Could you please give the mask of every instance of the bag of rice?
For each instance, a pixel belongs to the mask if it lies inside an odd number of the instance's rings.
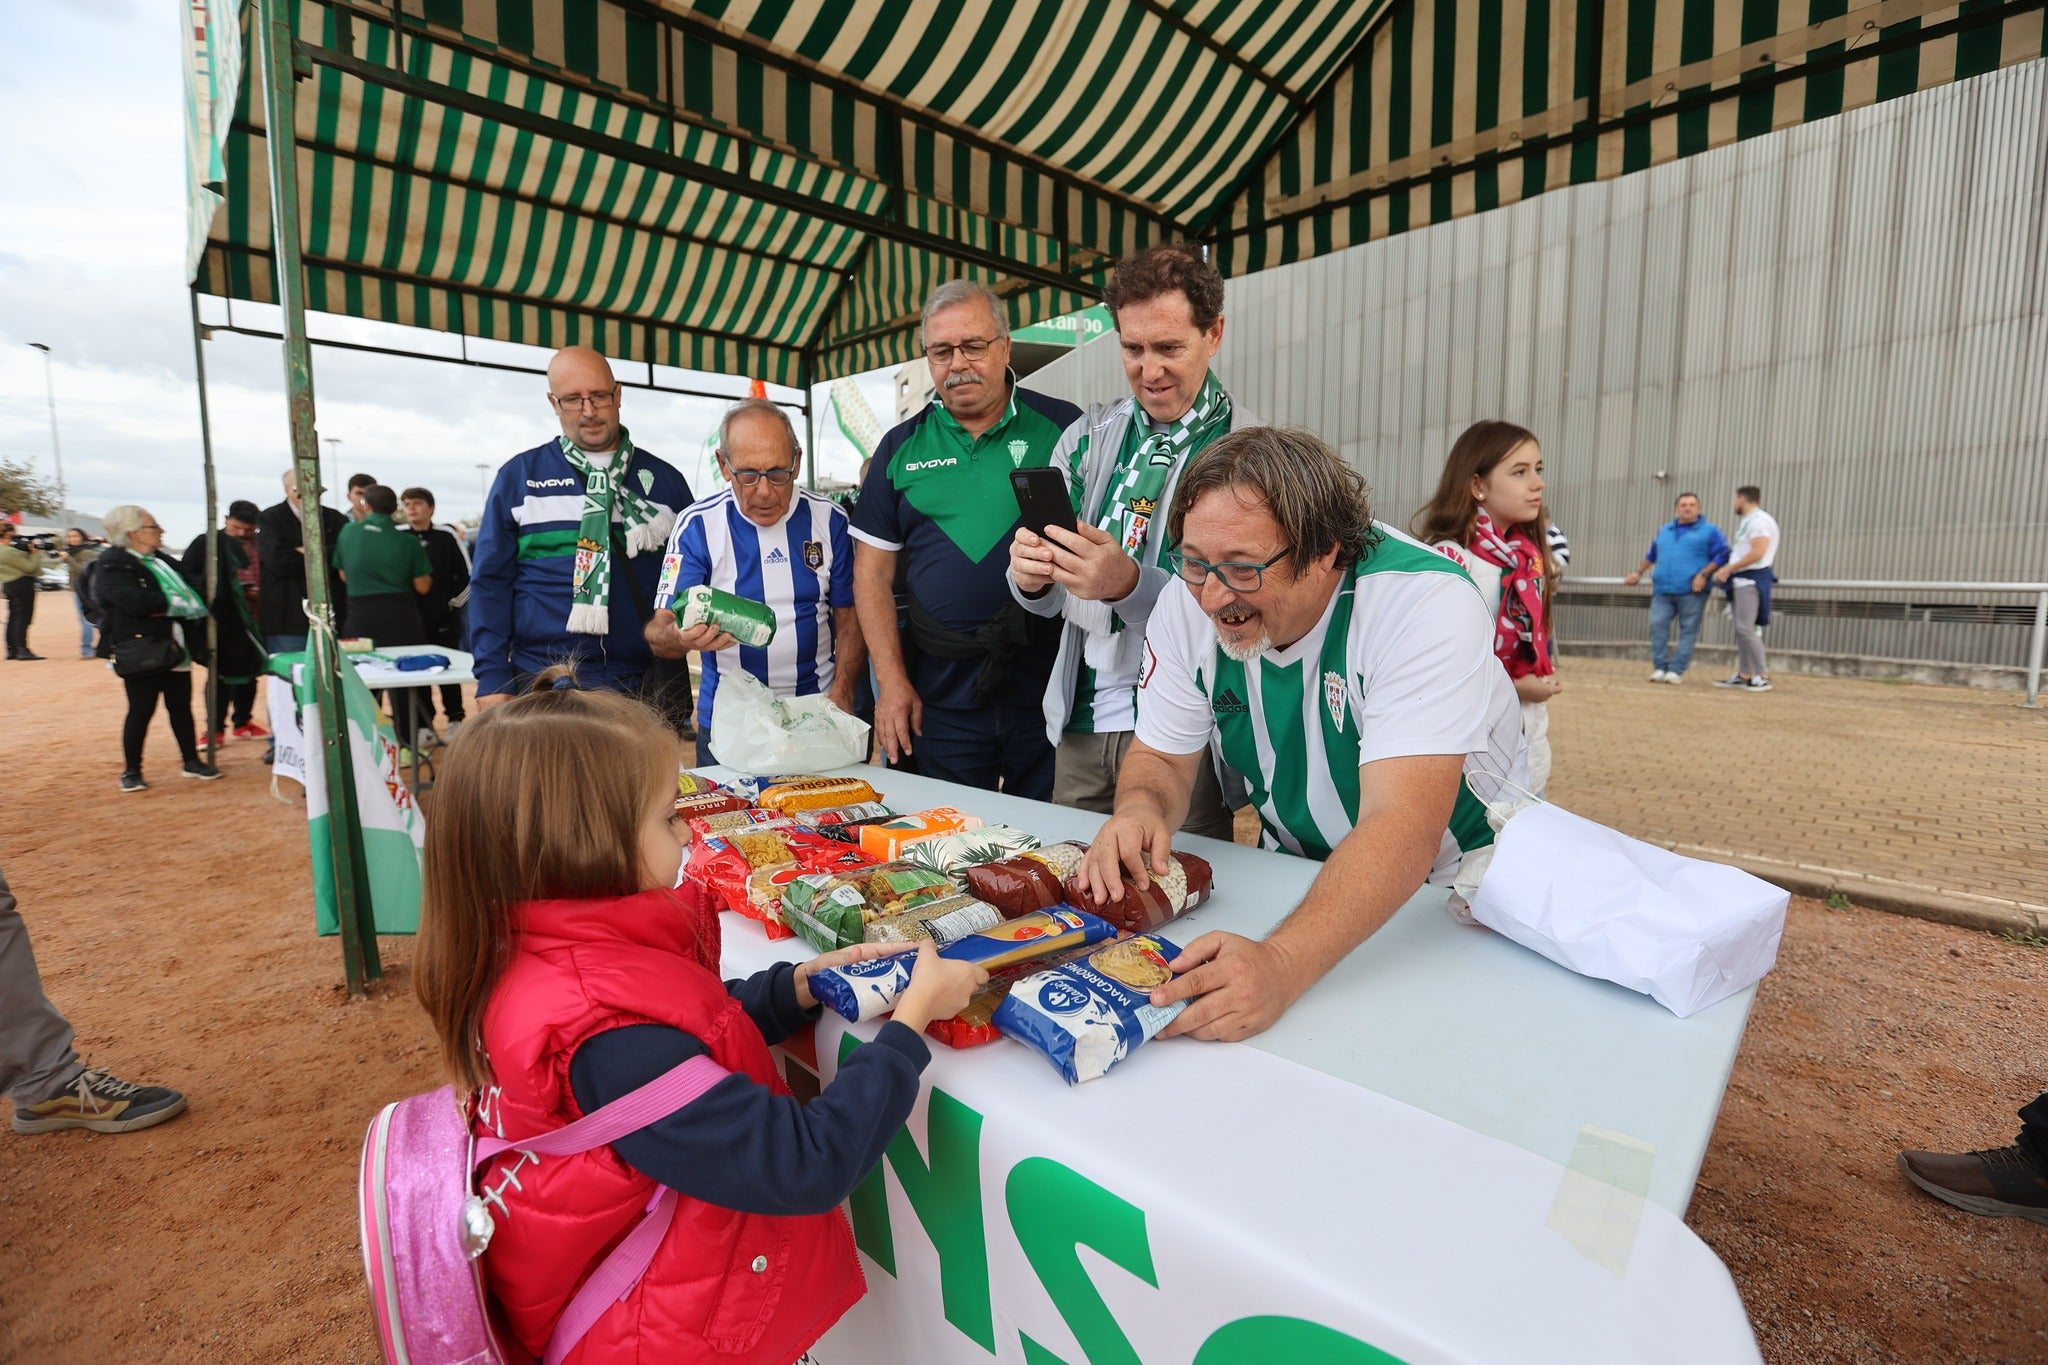
[[[969,934],[993,927],[1002,922],[1002,916],[993,908],[964,893],[927,902],[908,912],[871,921],[865,927],[865,939],[869,942],[914,942],[929,938],[938,946],[944,946]]]
[[[1213,888],[1213,869],[1205,859],[1189,853],[1168,854],[1168,874],[1140,886],[1126,878],[1122,885],[1123,894],[1120,900],[1098,899],[1089,895],[1086,887],[1078,877],[1070,874],[1063,885],[1067,902],[1115,923],[1121,933],[1145,933],[1207,900]]]
[[[861,779],[812,777],[778,783],[761,791],[756,804],[790,813],[807,809],[822,809],[860,803],[879,802],[879,795],[869,783]]]
[[[674,801],[673,808],[675,815],[686,819],[729,812],[753,809],[750,803],[729,792],[719,791],[679,796]]]
[[[1167,964],[1181,953],[1178,945],[1156,935],[1141,935],[1110,942],[1081,959],[1031,976],[1015,984],[992,1016],[999,1031],[1044,1055],[1071,1085],[1098,1078],[1159,1032],[1188,1005],[1185,999],[1161,1008],[1150,1003],[1151,992],[1175,977]]]
[[[964,885],[964,872],[969,866],[993,862],[1039,846],[1038,837],[1004,825],[991,825],[973,831],[919,840],[907,846],[901,855],[904,860],[950,876],[958,884]]]
[[[1067,901],[1064,880],[1078,870],[1088,845],[1075,841],[1064,841],[1029,851],[1017,856],[963,869],[967,891],[994,906],[1008,918],[1054,907]]]
[[[901,858],[904,849],[919,840],[980,829],[984,825],[982,819],[950,807],[939,807],[871,825],[861,831],[862,847],[872,856],[883,859]]]
[[[781,911],[783,920],[810,943],[826,952],[865,941],[868,924],[955,894],[950,878],[898,861],[890,861],[840,873],[805,874],[795,878],[783,889]],[[860,852],[840,843],[831,845],[843,852]],[[821,838],[813,831],[803,831],[811,838]]]
[[[680,771],[678,777],[678,796],[693,796],[722,791],[721,785],[712,780],[685,769]]]

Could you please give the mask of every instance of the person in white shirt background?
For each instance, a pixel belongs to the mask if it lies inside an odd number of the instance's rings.
[[[1737,654],[1737,671],[1728,678],[1717,681],[1716,686],[1759,692],[1771,690],[1762,631],[1769,621],[1771,592],[1775,581],[1774,565],[1783,539],[1777,519],[1760,507],[1760,489],[1753,484],[1737,488],[1734,498],[1735,523],[1730,561],[1713,574],[1715,582],[1724,585],[1730,597]]]

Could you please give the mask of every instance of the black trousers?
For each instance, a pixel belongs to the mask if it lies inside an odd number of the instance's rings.
[[[11,658],[28,650],[28,633],[36,607],[37,581],[32,577],[14,579],[0,588],[0,596],[4,596],[8,611],[5,633],[6,654]]]
[[[221,682],[219,686],[219,701],[208,709],[208,733],[221,733],[223,729],[219,712],[225,708],[231,717],[231,723],[236,726],[248,724],[252,719],[257,683],[252,679],[241,683]]]
[[[123,748],[126,771],[141,772],[144,740],[159,698],[163,700],[172,732],[186,763],[199,759],[192,708],[192,673],[188,670],[167,670],[123,679],[128,699],[128,708],[123,727]]]

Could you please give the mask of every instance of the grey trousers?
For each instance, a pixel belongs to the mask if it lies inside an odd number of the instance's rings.
[[[26,929],[4,874],[0,872],[0,1088],[19,1106],[44,1101],[74,1082],[84,1070],[73,1048],[74,1030],[44,995]]]
[[[1737,672],[1744,677],[1764,676],[1766,672],[1766,659],[1761,627],[1757,625],[1760,597],[1758,589],[1753,583],[1738,582],[1732,583],[1732,606],[1733,626],[1737,655]]]
[[[1135,735],[1130,731],[1095,733],[1064,734],[1055,754],[1054,804],[1112,814],[1121,763]],[[1229,841],[1233,838],[1234,816],[1225,802],[1208,755],[1204,753],[1182,831]]]

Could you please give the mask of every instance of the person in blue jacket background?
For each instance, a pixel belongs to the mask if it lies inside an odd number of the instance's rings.
[[[656,592],[665,546],[679,511],[695,501],[681,472],[635,445],[621,421],[621,389],[602,354],[575,345],[557,352],[548,366],[548,398],[560,421],[560,435],[514,457],[500,468],[487,499],[476,539],[468,619],[480,709],[516,696],[523,682],[552,664],[575,660],[582,684],[627,692],[638,689],[653,659],[642,633]]]
[[[1657,531],[1641,565],[1623,581],[1633,586],[1654,568],[1650,623],[1653,670],[1649,682],[1680,684],[1693,656],[1708,598],[1709,574],[1729,561],[1729,543],[1720,528],[1701,519],[1702,504],[1696,493],[1686,492],[1676,499],[1674,519]],[[1670,652],[1669,631],[1675,617],[1680,631],[1676,653]]]

